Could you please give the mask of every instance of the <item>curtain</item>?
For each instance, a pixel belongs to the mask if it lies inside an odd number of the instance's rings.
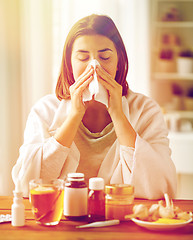
[[[27,117],[31,108],[37,100],[47,94],[52,93],[52,81],[53,83],[52,75],[53,53],[53,41],[52,32],[53,28],[52,13],[52,0],[21,0],[21,10],[20,14],[21,24],[20,29],[21,27],[21,80],[22,102],[22,129],[24,129]]]
[[[21,142],[21,97],[21,93],[20,89],[21,81],[20,74],[21,76],[20,65],[20,37],[19,24],[20,26],[19,11],[20,5],[18,0],[14,1],[9,0],[1,1],[0,2],[0,70],[0,137],[0,195],[10,195],[13,188],[13,183],[11,179],[11,171],[12,167],[15,162],[18,155],[18,149]]]

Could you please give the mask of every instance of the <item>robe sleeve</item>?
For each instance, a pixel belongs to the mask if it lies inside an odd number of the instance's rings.
[[[64,146],[57,142],[53,136],[55,131],[49,131],[49,124],[46,120],[48,116],[52,117],[52,113],[50,111],[48,107],[46,110],[44,106],[42,109],[42,104],[40,103],[33,108],[30,113],[26,124],[26,128],[24,132],[24,142],[20,149],[19,153],[19,157],[15,165],[12,170],[12,177],[15,184],[19,181],[23,191],[24,196],[28,196],[29,188],[29,181],[35,178],[52,179],[61,177],[60,174],[66,162],[65,170],[68,172],[74,171],[77,167],[79,162],[80,155],[78,150],[74,143],[72,144],[71,148],[64,147]]]
[[[135,189],[135,197],[141,198],[154,199],[162,198],[164,193],[168,193],[170,197],[175,197],[177,185],[176,171],[175,166],[171,158],[171,151],[169,147],[168,132],[162,113],[158,105],[152,101],[148,103],[141,113],[138,118],[134,127],[137,133],[137,136],[135,144],[135,149],[125,146],[120,146],[120,152],[119,161],[115,160],[114,164],[114,168],[110,179],[110,183],[123,183],[132,184]]]

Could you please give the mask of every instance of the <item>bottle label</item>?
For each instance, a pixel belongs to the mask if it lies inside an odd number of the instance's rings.
[[[65,187],[64,196],[64,215],[67,216],[83,216],[87,215],[87,207],[88,197],[87,199],[88,193],[88,189],[86,188],[75,188]]]

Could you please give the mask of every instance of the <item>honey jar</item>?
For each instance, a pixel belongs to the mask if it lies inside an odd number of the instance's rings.
[[[105,200],[105,218],[108,219],[118,219],[122,221],[126,220],[125,219],[125,216],[132,213],[133,204],[134,200],[134,188],[132,185],[122,184],[113,184],[111,185],[106,185],[105,188],[105,195],[106,193]]]

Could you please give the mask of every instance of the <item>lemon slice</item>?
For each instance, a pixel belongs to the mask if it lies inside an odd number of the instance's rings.
[[[42,194],[49,193],[53,193],[55,190],[51,187],[49,187],[39,186],[35,188],[30,190],[30,193],[33,194]]]
[[[182,223],[186,222],[186,220],[180,219],[174,219],[164,218],[160,218],[156,221],[154,221],[154,223],[167,224],[171,224]]]

